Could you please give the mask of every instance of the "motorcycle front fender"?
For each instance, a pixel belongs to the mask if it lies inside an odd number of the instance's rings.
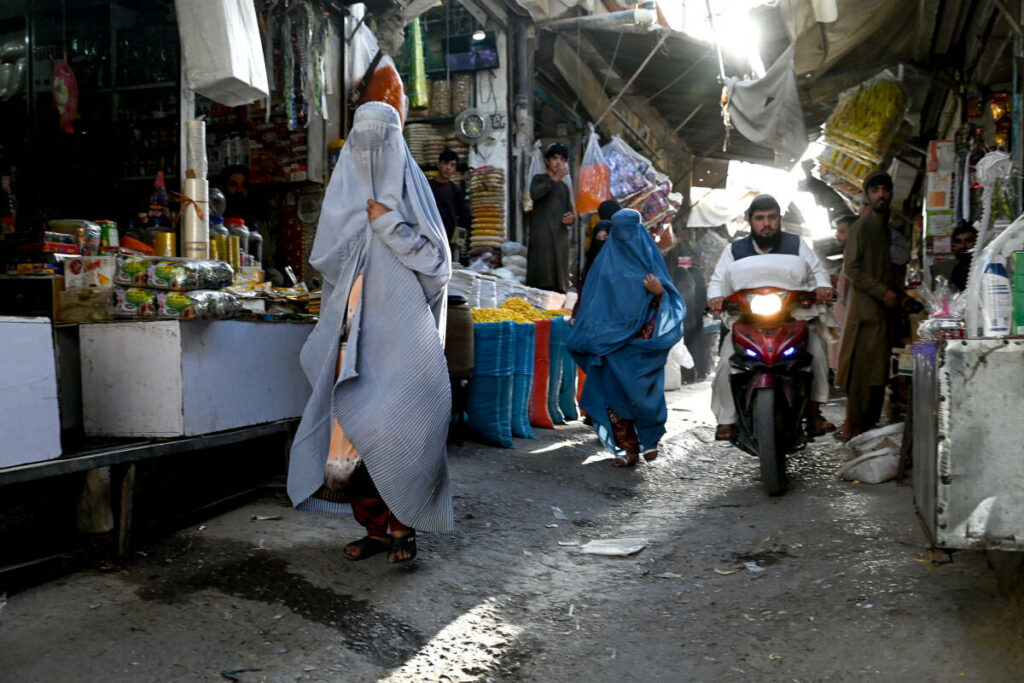
[[[756,390],[763,388],[770,388],[781,387],[788,404],[792,406],[795,399],[795,394],[793,382],[793,378],[789,376],[769,373],[758,373],[752,377],[747,386],[745,401],[745,405],[748,411],[751,410],[753,397]]]

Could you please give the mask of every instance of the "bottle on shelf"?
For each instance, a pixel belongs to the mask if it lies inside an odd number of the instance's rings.
[[[227,217],[224,222],[229,234],[238,238],[238,247],[243,254],[249,253],[249,241],[250,233],[243,219],[238,217]]]
[[[263,239],[258,230],[258,226],[255,225],[247,226],[249,230],[249,246],[248,253],[253,257],[253,266],[262,267],[263,253]]]

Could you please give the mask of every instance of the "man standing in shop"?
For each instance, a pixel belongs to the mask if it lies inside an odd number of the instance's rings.
[[[849,301],[841,345],[836,384],[847,392],[846,424],[840,438],[848,439],[873,428],[880,418],[890,361],[890,311],[899,307],[902,297],[892,282],[891,237],[888,221],[893,193],[892,179],[888,174],[879,172],[869,176],[864,185],[868,211],[851,226],[844,250],[844,275],[849,281]]]
[[[458,227],[468,228],[470,224],[469,214],[463,191],[452,179],[457,170],[458,160],[458,155],[452,150],[445,148],[439,155],[437,164],[438,172],[437,176],[428,181],[436,203],[450,244]]]
[[[526,284],[531,287],[564,293],[569,290],[570,227],[574,220],[571,195],[568,186],[562,181],[568,174],[568,150],[561,143],[553,143],[546,149],[545,156],[547,172],[533,176],[530,187],[530,195],[534,202],[529,237],[529,245]]]
[[[932,278],[943,276],[961,292],[965,291],[972,260],[972,253],[977,240],[977,230],[970,226],[962,225],[955,230],[952,236],[952,246],[954,258],[935,265],[931,267]]]

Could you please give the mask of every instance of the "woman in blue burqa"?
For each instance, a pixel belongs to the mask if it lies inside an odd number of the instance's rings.
[[[641,454],[648,461],[657,458],[659,441],[664,434],[667,411],[664,393],[664,369],[669,351],[683,336],[685,306],[670,277],[663,257],[635,210],[623,209],[613,215],[610,235],[589,269],[568,343],[569,352],[587,375],[579,405],[590,417],[600,439],[613,453],[615,466],[630,467],[637,463]]]
[[[443,348],[450,253],[443,224],[427,181],[404,142],[399,113],[387,103],[369,102],[356,109],[354,123],[327,188],[309,263],[323,276],[321,316],[301,352],[301,364],[313,388],[291,450],[287,492],[297,508],[317,513],[347,514],[350,508],[367,535],[345,546],[345,556],[356,561],[387,551],[389,563],[409,561],[416,555],[415,530],[445,532],[453,530],[453,514],[446,459],[447,424],[450,411],[450,388]]]

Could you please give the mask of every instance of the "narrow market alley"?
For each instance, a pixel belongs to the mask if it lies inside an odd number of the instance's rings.
[[[469,443],[449,449],[457,518],[456,535],[421,535],[420,558],[407,568],[387,567],[382,555],[358,564],[342,558],[342,544],[362,534],[355,522],[314,517],[293,510],[283,495],[267,497],[143,547],[125,567],[74,574],[10,596],[0,607],[0,677],[5,681],[551,681],[898,680],[1017,681],[1024,661],[1020,609],[999,591],[983,553],[962,552],[933,565],[913,510],[911,489],[889,484],[870,486],[838,481],[835,474],[844,456],[836,440],[825,437],[792,459],[790,492],[779,499],[765,496],[757,479],[757,462],[737,449],[713,442],[706,383],[669,393],[669,430],[660,459],[632,470],[614,469],[590,430],[578,422],[503,450]],[[641,538],[646,547],[626,558],[581,553],[581,543],[612,538]]]

